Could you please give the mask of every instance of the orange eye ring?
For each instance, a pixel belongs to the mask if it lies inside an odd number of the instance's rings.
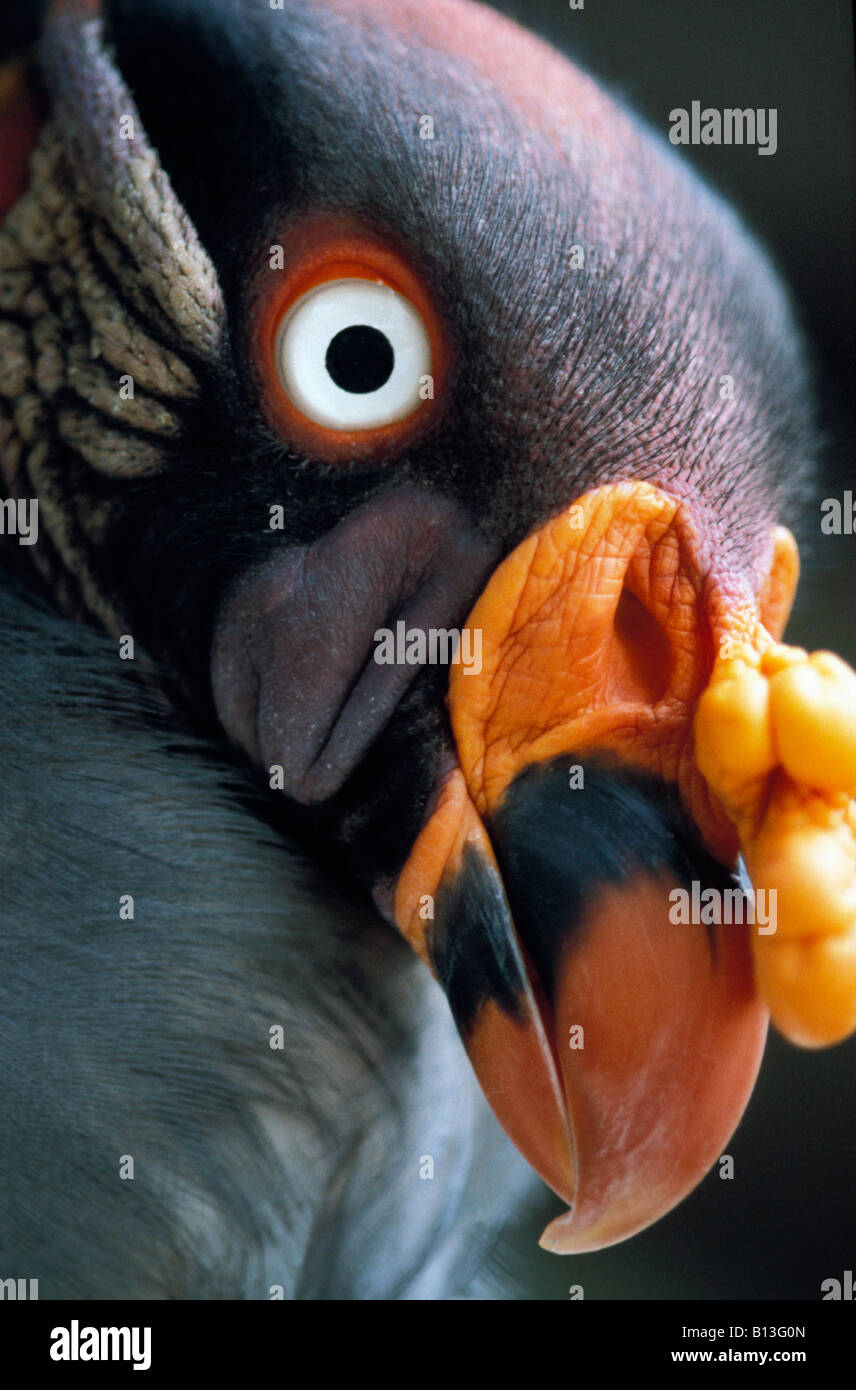
[[[379,461],[423,434],[438,414],[449,372],[450,356],[447,334],[427,288],[403,256],[374,235],[328,218],[315,218],[283,237],[283,269],[271,269],[261,279],[255,307],[252,350],[254,368],[261,387],[263,411],[270,423],[294,449],[319,462]],[[310,418],[291,399],[281,379],[277,360],[279,331],[287,315],[304,296],[324,283],[351,279],[384,284],[408,301],[420,316],[430,342],[432,395],[409,415],[390,424],[361,429],[333,429]]]

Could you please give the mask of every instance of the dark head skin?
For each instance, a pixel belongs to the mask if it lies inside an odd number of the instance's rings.
[[[361,605],[325,616],[293,620],[293,651],[314,651],[337,622],[353,648],[346,684],[370,654],[356,612],[392,613],[419,590],[424,569],[443,570],[453,531],[467,556],[428,611],[435,626],[459,624],[493,565],[530,531],[586,489],[617,477],[646,479],[691,500],[701,523],[743,571],[756,566],[771,523],[788,519],[803,495],[810,469],[811,427],[804,364],[783,293],[761,255],[730,212],[662,145],[539,42],[475,7],[294,2],[277,12],[261,0],[117,0],[106,7],[107,34],[155,149],[217,270],[225,301],[229,333],[216,359],[195,363],[201,396],[180,410],[181,434],[161,448],[164,469],[143,480],[108,482],[81,471],[74,488],[108,504],[111,521],[88,556],[102,591],[118,595],[134,635],[179,675],[201,721],[213,722],[208,669],[212,638],[227,595],[246,575],[289,547],[337,551],[335,528],[350,516],[365,535],[378,506],[394,517],[384,566],[367,569],[358,552],[338,551]],[[370,462],[320,462],[270,425],[251,355],[253,308],[269,281],[269,247],[288,243],[308,221],[331,214],[388,242],[405,255],[432,295],[451,346],[452,371],[428,433],[401,452]],[[389,694],[369,740],[339,732],[362,755],[342,764],[333,796],[297,815],[340,844],[362,877],[372,883],[400,868],[425,813],[448,740],[441,671],[425,669],[400,696]],[[308,660],[305,688],[292,688],[295,705],[312,701],[318,667]],[[719,401],[719,376],[728,372],[738,385],[735,401]],[[410,539],[433,531],[414,573]],[[286,531],[268,529],[269,508],[285,507]],[[420,116],[434,120],[434,139],[419,139]],[[584,247],[585,268],[569,269],[574,245]]]

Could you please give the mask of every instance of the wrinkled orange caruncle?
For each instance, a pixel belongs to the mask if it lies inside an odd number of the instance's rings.
[[[695,725],[697,764],[736,827],[747,870],[754,886],[778,891],[777,933],[753,938],[756,983],[776,1025],[792,1041],[811,1047],[837,1042],[856,1029],[856,797],[856,673],[830,652],[808,655],[800,649],[771,644],[761,628],[756,646],[743,645],[717,662],[710,683],[699,704]]]

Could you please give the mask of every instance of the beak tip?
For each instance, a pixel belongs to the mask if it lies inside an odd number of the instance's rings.
[[[619,1242],[636,1233],[635,1229],[614,1228],[603,1219],[584,1225],[575,1216],[574,1209],[570,1209],[552,1220],[539,1238],[539,1247],[552,1254],[568,1256],[594,1253]],[[640,1228],[650,1223],[642,1221]]]
[[[552,1220],[539,1237],[539,1247],[552,1254],[566,1254],[572,1252],[572,1247],[568,1246],[569,1227],[573,1214],[573,1209],[571,1208],[566,1212]]]

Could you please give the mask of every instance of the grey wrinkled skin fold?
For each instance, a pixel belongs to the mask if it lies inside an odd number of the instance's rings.
[[[146,136],[133,99],[102,43],[102,24],[95,19],[83,23],[71,16],[49,22],[40,49],[40,62],[51,95],[54,116],[79,182],[89,191],[91,209],[101,215],[111,227],[120,229],[124,246],[136,264],[141,285],[151,293],[171,325],[178,326],[188,347],[205,357],[217,350],[222,335],[224,311],[217,275]]]
[[[52,112],[32,156],[30,185],[0,228],[0,468],[8,497],[39,497],[41,536],[33,558],[63,611],[90,616],[116,634],[129,628],[116,600],[96,578],[97,558],[111,525],[115,500],[103,496],[104,480],[126,483],[161,472],[181,440],[184,414],[198,396],[197,368],[217,354],[225,340],[225,312],[216,273],[148,140],[132,98],[102,40],[100,22],[65,16],[49,22],[38,53]]]

